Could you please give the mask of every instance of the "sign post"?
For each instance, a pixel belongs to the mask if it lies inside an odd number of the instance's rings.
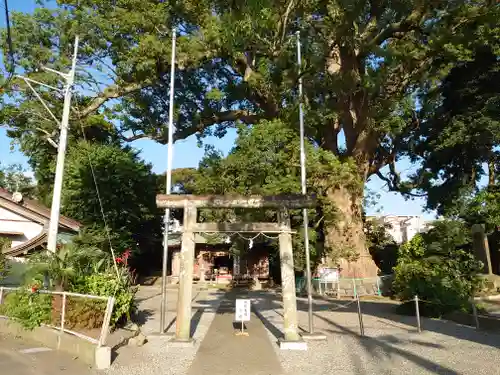
[[[250,314],[251,310],[250,300],[248,299],[236,299],[235,314],[235,321],[241,323],[241,331],[235,334],[239,335],[248,336],[248,332],[244,332],[244,322],[249,321],[250,321]]]

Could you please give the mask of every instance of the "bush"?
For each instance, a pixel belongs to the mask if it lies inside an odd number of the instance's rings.
[[[481,283],[478,274],[481,268],[481,263],[475,259],[469,248],[470,239],[463,223],[454,221],[435,222],[435,227],[427,233],[417,235],[410,241],[400,247],[393,285],[393,290],[402,301],[412,300],[416,294],[423,301],[420,305],[422,315],[438,317],[452,311],[469,309],[469,299],[480,289]],[[415,312],[412,303],[402,305],[400,312]]]
[[[136,291],[132,284],[132,276],[128,266],[128,260],[132,252],[128,249],[116,258],[117,268],[113,267],[113,259],[106,253],[84,241],[77,241],[71,244],[59,246],[56,253],[44,252],[36,254],[30,258],[29,266],[26,272],[26,288],[39,289],[46,279],[50,280],[53,289],[59,292],[65,291],[105,297],[113,296],[115,301],[110,322],[111,327],[127,322],[130,318],[135,309],[134,298]],[[37,299],[30,295],[32,302],[21,301],[17,304],[15,297],[10,297],[10,301],[5,307],[8,316],[20,321],[23,326],[33,328],[46,321],[56,325],[60,324],[62,304],[62,295],[46,296],[49,302],[47,306],[33,313],[33,302]],[[90,300],[83,297],[76,297],[68,296],[66,300],[66,308],[65,323],[68,328],[83,328],[92,329],[101,327],[104,319],[106,304],[103,300]],[[17,299],[26,298],[21,294]]]
[[[19,291],[9,293],[5,296],[2,305],[0,305],[0,313],[20,323],[25,329],[32,330],[42,324],[47,324],[51,322],[52,299],[51,295],[36,293],[32,293],[22,290],[17,290]]]
[[[75,279],[70,286],[71,291],[84,294],[89,294],[101,296],[114,296],[115,300],[110,325],[113,327],[129,320],[131,315],[135,310],[134,296],[136,292],[136,288],[132,286],[130,275],[127,269],[120,267],[120,278],[118,279],[116,273],[113,268],[107,271],[107,272],[81,276]]]

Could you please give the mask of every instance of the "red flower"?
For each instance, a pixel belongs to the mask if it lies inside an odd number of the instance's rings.
[[[33,285],[31,288],[31,292],[34,293],[36,293],[37,292],[39,287],[37,286],[39,285]]]
[[[117,257],[116,259],[115,257],[115,261],[118,263],[123,263],[123,259],[121,257]]]
[[[131,254],[131,250],[130,249],[126,249],[122,255],[122,259],[124,264],[127,266],[128,264],[128,260]]]

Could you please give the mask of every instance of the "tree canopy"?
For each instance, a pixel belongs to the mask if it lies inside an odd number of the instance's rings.
[[[428,92],[423,98],[422,120],[409,147],[409,154],[413,162],[420,162],[421,166],[411,178],[411,186],[416,187],[418,191],[427,194],[427,206],[431,209],[437,209],[440,214],[452,213],[464,203],[462,198],[476,194],[482,183],[492,188],[498,184],[498,171],[500,164],[500,92],[500,66],[498,51],[487,45],[476,46],[472,60],[459,62],[442,81],[440,86]]]

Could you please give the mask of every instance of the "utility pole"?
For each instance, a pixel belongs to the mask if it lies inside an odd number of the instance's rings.
[[[173,158],[173,125],[174,103],[175,66],[176,33],[176,29],[174,27],[172,31],[171,70],[170,75],[169,109],[168,140],[167,153],[168,151],[167,160],[166,183],[166,193],[167,195],[171,194],[171,185],[172,181],[171,177]],[[164,334],[167,309],[167,272],[168,250],[168,241],[170,226],[170,208],[165,209],[164,224],[163,260],[162,261],[162,295],[160,321],[160,334]]]
[[[66,82],[64,96],[64,103],[62,119],[60,127],[60,135],[59,139],[56,169],[54,185],[49,228],[48,237],[47,249],[52,252],[56,251],[60,212],[62,187],[64,171],[65,156],[66,152],[70,110],[71,106],[72,92],[76,67],[78,49],[79,37],[76,35],[74,45],[74,51],[71,70],[67,74],[55,71],[53,71],[66,79]]]
[[[65,79],[66,83],[63,90],[43,83],[24,76],[16,75],[17,78],[23,79],[50,115],[60,129],[59,141],[57,146],[58,150],[56,169],[49,227],[47,249],[52,252],[56,251],[60,211],[60,206],[63,178],[65,157],[67,142],[72,94],[72,89],[74,81],[78,51],[79,39],[77,34],[74,43],[74,50],[71,69],[68,73],[63,73],[47,67],[41,67],[46,71],[57,74]],[[32,83],[56,91],[63,92],[64,96],[64,102],[62,119],[60,122],[43,99],[31,84]],[[55,142],[49,139],[50,143],[55,145]]]
[[[318,333],[314,333],[313,318],[312,280],[311,271],[308,228],[309,224],[307,208],[303,208],[303,219],[304,241],[306,264],[306,278],[308,302],[308,334],[302,334],[303,339],[320,340],[325,340],[326,336]],[[298,86],[299,92],[299,115],[300,137],[300,154],[301,176],[301,191],[303,195],[307,195],[306,174],[306,163],[305,140],[304,120],[303,101],[303,94],[302,77],[299,76]],[[296,31],[297,43],[297,60],[299,75],[301,74],[301,53],[300,32]]]

